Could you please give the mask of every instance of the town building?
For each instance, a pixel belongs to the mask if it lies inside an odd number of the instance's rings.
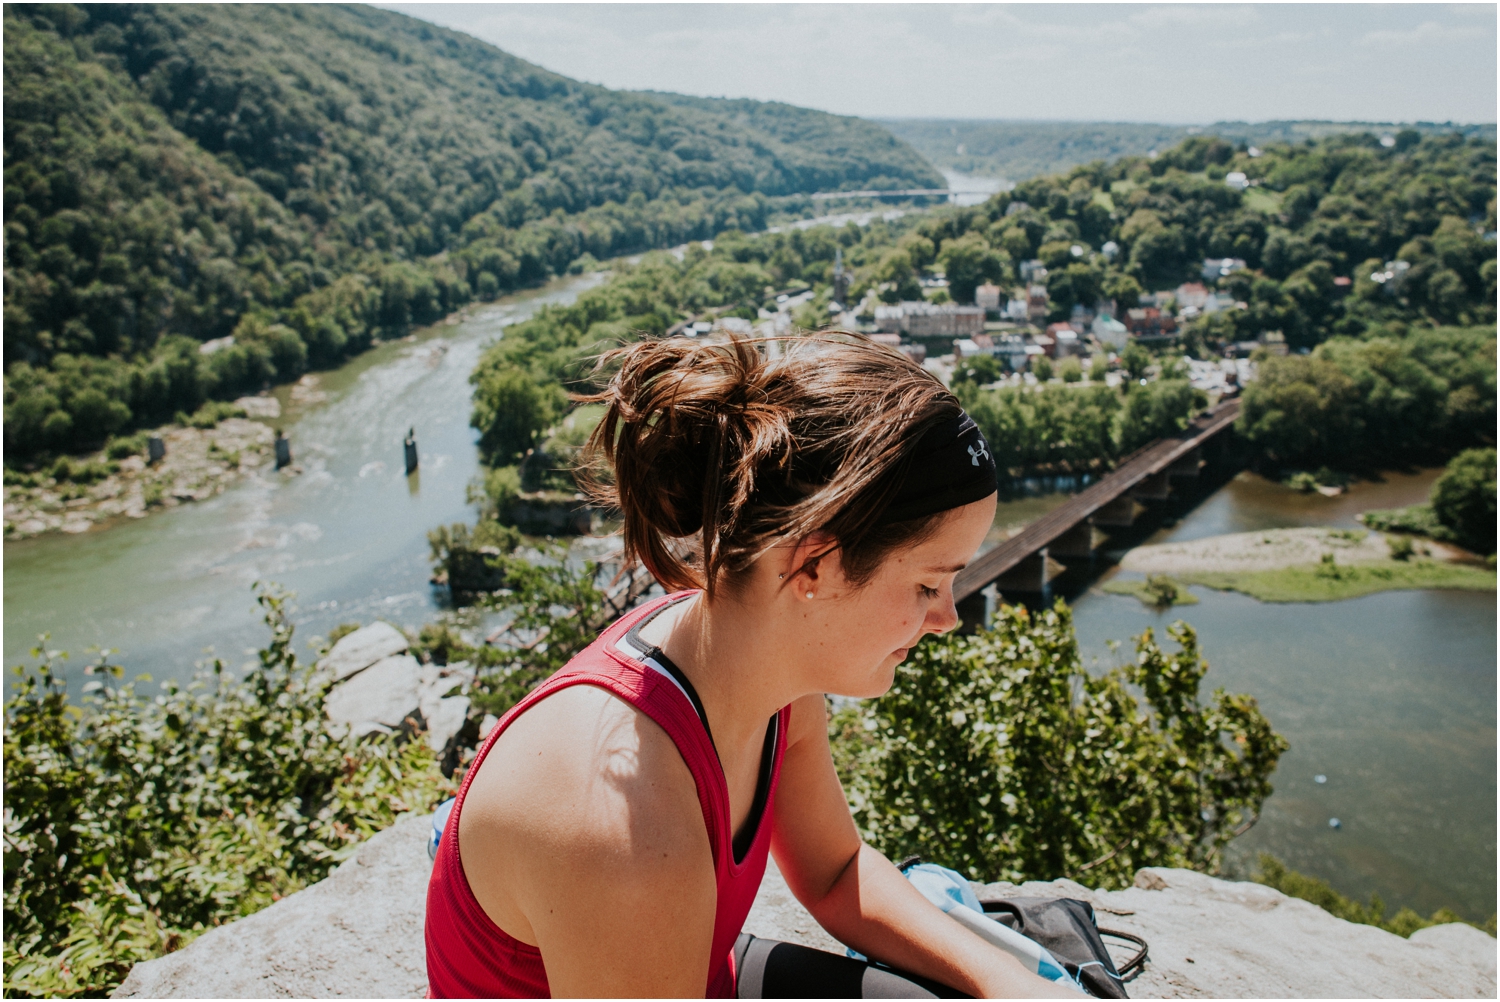
[[[1175,293],[1179,311],[1191,308],[1198,311],[1202,310],[1208,298],[1208,291],[1202,283],[1193,282],[1180,285]]]
[[[1218,259],[1214,258],[1204,258],[1201,272],[1204,282],[1211,284],[1216,283],[1221,278],[1246,268],[1246,264],[1243,259],[1227,258]]]
[[[1048,272],[1039,259],[1033,259],[1019,263],[1019,274],[1022,281],[1029,284],[1045,282]]]
[[[1169,314],[1164,314],[1159,308],[1153,306],[1133,308],[1127,311],[1123,322],[1131,336],[1143,339],[1155,339],[1175,337],[1177,330],[1176,318]]]
[[[977,287],[975,291],[975,305],[983,309],[999,311],[1000,307],[1001,288],[991,283],[986,283]]]
[[[1234,171],[1227,174],[1224,182],[1227,186],[1239,191],[1244,191],[1251,185],[1245,172]]]
[[[1007,302],[1004,314],[1008,320],[1023,323],[1029,320],[1029,303],[1024,290],[1019,290],[1021,295],[1014,296]]]
[[[1050,296],[1045,285],[1041,284],[1030,284],[1027,290],[1027,318],[1033,322],[1038,322],[1045,320],[1050,308]]]
[[[1091,333],[1100,343],[1121,352],[1128,342],[1129,332],[1126,326],[1112,316],[1102,313],[1095,317],[1091,329]]]
[[[905,301],[897,305],[876,307],[875,324],[879,333],[904,334],[912,338],[951,337],[971,337],[984,331],[985,310],[976,306],[959,306],[951,303],[935,304],[922,301]]]

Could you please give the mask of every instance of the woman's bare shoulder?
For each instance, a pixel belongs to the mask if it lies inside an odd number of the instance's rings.
[[[533,938],[514,931],[520,914],[533,924],[537,905],[553,906],[568,896],[568,886],[596,888],[602,879],[626,894],[636,886],[713,879],[712,857],[695,783],[670,736],[643,713],[601,689],[581,684],[561,690],[525,710],[496,741],[477,771],[461,811],[459,837],[464,870],[478,901],[500,926],[525,941]]]

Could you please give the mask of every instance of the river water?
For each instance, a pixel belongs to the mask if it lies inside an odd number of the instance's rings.
[[[51,630],[51,646],[73,652],[67,677],[77,687],[87,646],[109,644],[129,674],[186,679],[209,647],[234,667],[267,638],[253,607],[252,582],[272,580],[297,593],[298,650],[339,623],[383,618],[415,628],[440,609],[441,593],[430,587],[427,530],[472,517],[464,489],[477,470],[467,379],[484,345],[544,303],[567,303],[602,277],[591,274],[483,307],[471,316],[374,349],[320,380],[325,399],[298,403],[287,387],[277,391],[301,476],[252,474],[215,499],[76,536],[54,535],[5,545],[5,662],[22,664],[38,633]],[[1495,911],[1496,723],[1496,607],[1494,593],[1394,592],[1325,605],[1273,605],[1195,587],[1200,603],[1159,615],[1129,597],[1105,595],[1095,583],[1113,572],[1107,558],[1069,573],[1079,639],[1086,656],[1112,663],[1106,644],[1182,617],[1196,626],[1211,668],[1206,686],[1252,693],[1291,747],[1275,777],[1276,790],[1258,826],[1232,846],[1231,861],[1245,873],[1257,852],[1268,851],[1345,891],[1428,912],[1443,905],[1478,919]],[[1212,482],[1174,503],[1166,526],[1116,545],[1297,525],[1354,526],[1357,512],[1425,500],[1436,471],[1420,471],[1360,485],[1340,499],[1298,494],[1248,473]],[[1005,500],[991,541],[1062,502],[1068,484]],[[418,476],[403,475],[401,439],[414,427],[422,458]]]
[[[1230,872],[1247,875],[1261,852],[1271,852],[1297,870],[1326,879],[1343,892],[1364,899],[1379,892],[1390,912],[1407,905],[1425,914],[1444,906],[1480,920],[1496,911],[1496,594],[1425,591],[1388,592],[1335,603],[1270,605],[1239,594],[1192,587],[1199,604],[1156,613],[1132,597],[1105,594],[1095,585],[1071,597],[1082,654],[1105,668],[1132,653],[1129,639],[1151,625],[1163,640],[1166,626],[1179,618],[1193,624],[1210,667],[1203,689],[1249,692],[1290,745],[1273,780],[1275,789],[1257,826],[1230,845]],[[1326,525],[1357,528],[1356,513],[1424,501],[1439,470],[1386,474],[1382,483],[1360,483],[1339,499],[1301,494],[1244,471],[1144,541],[1167,542],[1269,528]],[[1107,639],[1123,641],[1118,654],[1107,650]],[[1116,574],[1105,559],[1100,581]]]
[[[381,619],[418,627],[437,612],[442,593],[429,586],[428,529],[474,517],[464,491],[477,470],[468,379],[484,346],[545,303],[568,303],[606,276],[597,273],[558,281],[547,287],[480,307],[458,324],[438,324],[404,340],[383,344],[319,379],[318,397],[299,404],[288,386],[276,390],[284,415],[275,424],[285,429],[302,475],[253,473],[215,498],[76,536],[52,535],[4,544],[5,666],[22,664],[40,632],[51,631],[50,647],[71,652],[67,675],[76,692],[89,646],[113,646],[128,676],[186,679],[209,648],[234,667],[269,636],[254,608],[252,583],[271,580],[296,593],[297,647],[306,657],[308,640],[342,622]],[[414,428],[422,462],[411,479],[404,473],[402,440]]]

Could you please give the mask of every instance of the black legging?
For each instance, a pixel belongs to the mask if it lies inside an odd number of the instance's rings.
[[[745,999],[805,998],[888,999],[971,998],[965,994],[926,979],[813,948],[741,934],[736,943],[737,997]]]

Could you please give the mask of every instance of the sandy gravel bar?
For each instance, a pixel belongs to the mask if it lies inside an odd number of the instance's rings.
[[[1150,574],[1185,574],[1203,572],[1254,572],[1318,564],[1325,554],[1332,553],[1337,564],[1344,565],[1390,560],[1390,549],[1384,535],[1376,531],[1321,528],[1295,528],[1266,530],[1224,535],[1188,541],[1140,546],[1127,552],[1120,564],[1122,569]],[[1417,541],[1417,553],[1441,560],[1452,559],[1459,553],[1441,543]]]

